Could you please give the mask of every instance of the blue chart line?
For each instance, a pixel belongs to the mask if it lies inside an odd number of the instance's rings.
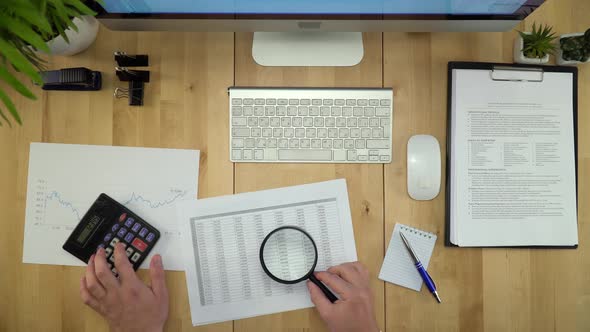
[[[134,202],[142,203],[151,208],[154,209],[170,205],[180,198],[184,197],[187,193],[187,191],[177,191],[174,196],[166,200],[162,201],[154,201],[144,198],[141,194],[137,194],[133,192],[128,200],[125,200],[122,204],[126,206]],[[62,198],[60,193],[56,191],[53,191],[46,196],[46,200],[53,200],[57,202],[61,207],[68,210],[79,220],[81,219],[80,211],[74,206],[74,204]]]

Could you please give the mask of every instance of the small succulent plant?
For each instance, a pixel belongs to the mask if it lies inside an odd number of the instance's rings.
[[[554,42],[557,38],[551,28],[553,27],[540,25],[537,27],[536,23],[533,23],[532,30],[529,34],[521,31],[518,31],[523,41],[523,47],[522,51],[525,57],[530,58],[544,58],[548,54],[553,54],[556,49]]]
[[[560,39],[560,47],[562,50],[563,55],[562,56],[564,60],[569,61],[576,61],[585,62],[590,59],[590,28],[581,36],[567,37]]]

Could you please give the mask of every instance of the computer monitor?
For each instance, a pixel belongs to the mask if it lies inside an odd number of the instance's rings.
[[[256,62],[262,65],[301,66],[342,66],[353,65],[361,61],[363,52],[361,31],[395,31],[418,32],[445,31],[505,31],[510,29],[540,6],[546,0],[103,0],[102,6],[98,5],[98,18],[108,29],[135,31],[254,31],[253,56]]]

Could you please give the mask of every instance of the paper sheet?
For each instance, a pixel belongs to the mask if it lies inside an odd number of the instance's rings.
[[[396,223],[379,276],[379,279],[405,287],[418,291],[420,291],[423,281],[419,273],[416,268],[413,260],[401,239],[400,232],[403,232],[425,268],[427,269],[434,247],[437,237],[435,234],[419,230],[412,227]]]
[[[197,197],[199,162],[199,151],[189,150],[57,144],[31,143],[30,154],[24,239],[23,262],[27,263],[69,265],[84,265],[84,263],[63,250],[62,246],[81,218],[102,191],[126,206],[160,231],[162,236],[150,254],[162,254],[165,268],[171,270],[181,270],[185,267],[179,254],[179,234],[174,205],[178,200]],[[149,267],[150,256],[141,265],[145,268]]]
[[[260,245],[265,236],[274,229],[282,225],[294,225],[305,229],[314,239],[318,248],[318,262],[316,272],[341,263],[357,260],[355,244],[346,185],[344,179],[327,182],[206,199],[181,202],[177,204],[182,236],[182,251],[185,255],[186,275],[193,326],[304,308],[312,306],[305,283],[286,285],[275,282],[263,272],[259,259]]]

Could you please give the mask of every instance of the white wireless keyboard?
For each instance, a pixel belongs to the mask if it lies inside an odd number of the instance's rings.
[[[233,87],[229,89],[230,105],[230,161],[238,162],[367,163],[389,163],[392,159],[392,109],[393,93],[391,89],[372,88],[243,88]]]

